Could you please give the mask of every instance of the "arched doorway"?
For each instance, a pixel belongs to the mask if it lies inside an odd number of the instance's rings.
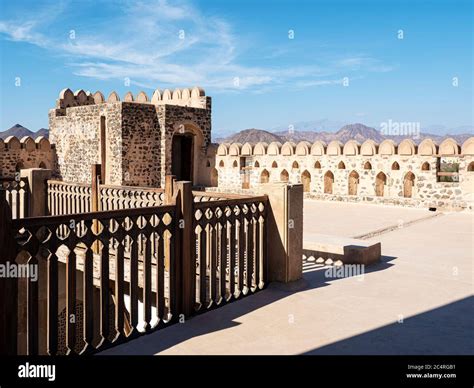
[[[194,157],[193,152],[193,148],[194,138],[192,134],[188,133],[181,134],[174,134],[172,141],[172,163],[171,167],[172,171],[172,175],[176,176],[176,180],[181,181],[193,181],[193,161]]]
[[[403,187],[403,194],[405,198],[411,198],[413,194],[413,189],[415,178],[414,174],[412,172],[408,172],[405,176],[404,178]]]
[[[384,187],[386,184],[386,176],[383,172],[379,172],[377,176],[376,175],[375,190],[376,196],[383,197],[384,195]]]
[[[213,187],[217,187],[218,185],[218,172],[216,168],[213,168],[211,171],[210,182],[210,186]]]
[[[331,171],[327,171],[324,176],[324,193],[328,194],[332,194],[333,192],[334,175],[333,174]]]
[[[349,175],[348,184],[348,195],[357,195],[358,189],[359,179],[359,175],[356,171],[352,171]]]
[[[306,170],[302,173],[301,177],[301,181],[303,185],[303,191],[306,192],[310,192],[311,177],[310,173]]]
[[[270,178],[269,172],[265,169],[264,169],[261,174],[260,177],[260,183],[268,183],[269,181],[269,176]]]
[[[280,175],[280,181],[284,182],[288,182],[289,180],[289,173],[285,170],[283,170]]]

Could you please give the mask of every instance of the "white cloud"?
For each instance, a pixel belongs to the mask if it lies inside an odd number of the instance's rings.
[[[75,39],[66,39],[64,29],[57,35],[54,28],[64,22],[63,16],[74,12],[64,3],[53,12],[45,9],[43,18],[8,21],[0,21],[0,33],[13,41],[30,43],[64,56],[66,65],[71,67],[73,74],[101,80],[116,80],[121,82],[126,76],[134,84],[149,88],[199,85],[214,91],[249,90],[263,92],[276,88],[301,88],[342,83],[341,79],[350,71],[389,71],[389,67],[372,58],[361,56],[297,66],[250,66],[245,64],[244,53],[239,52],[239,39],[228,22],[218,17],[204,14],[188,2],[169,3],[165,0],[143,1],[127,1],[116,3],[116,10],[103,21],[82,19],[75,32]],[[276,56],[284,56],[286,50],[282,49]]]

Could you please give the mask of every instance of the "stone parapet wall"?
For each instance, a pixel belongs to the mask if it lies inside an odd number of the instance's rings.
[[[19,139],[13,136],[4,139],[0,139],[0,177],[7,178],[11,178],[15,177],[15,173],[21,169],[32,168],[38,168],[53,169],[56,164],[55,150],[48,139],[42,136],[38,137],[34,140],[28,136]]]
[[[456,208],[472,208],[474,201],[474,138],[470,138],[460,145],[450,138],[437,145],[428,139],[417,145],[408,138],[397,145],[390,141],[384,141],[379,145],[369,140],[361,145],[351,140],[344,145],[338,142],[333,142],[328,145],[321,142],[309,143],[259,143],[255,145],[245,144],[221,144],[217,149],[216,162],[219,190],[245,191],[244,187],[255,188],[266,181],[274,182],[287,180],[291,183],[302,183],[308,196],[320,199],[395,204],[406,206]],[[440,182],[438,175],[438,166],[440,159],[448,157],[459,164],[458,182]]]

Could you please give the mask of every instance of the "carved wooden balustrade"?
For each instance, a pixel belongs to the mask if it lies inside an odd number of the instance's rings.
[[[99,185],[100,210],[111,210],[135,208],[154,206],[161,206],[164,202],[164,190],[160,188],[147,188],[127,186],[123,186]]]
[[[176,262],[174,253],[176,232],[175,205],[157,207],[57,216],[29,218],[13,221],[13,228],[18,246],[17,261],[37,266],[40,270],[38,282],[30,278],[26,280],[25,301],[19,300],[19,305],[27,306],[25,314],[27,325],[26,354],[38,354],[40,338],[39,316],[46,316],[45,333],[47,354],[57,354],[58,348],[64,345],[68,354],[78,352],[82,354],[92,352],[137,336],[140,332],[148,332],[161,327],[177,317],[177,306],[179,290],[174,282],[178,279],[175,274]],[[65,265],[65,334],[65,344],[58,344],[58,303],[59,267],[62,261]],[[129,259],[124,256],[124,242],[127,237],[131,240],[131,253]],[[46,292],[45,303],[40,303],[38,284],[44,284]],[[82,319],[83,331],[80,336],[81,341],[77,341],[76,323]],[[143,323],[138,320],[139,300],[143,302]],[[82,278],[82,295],[76,294],[78,275]],[[140,254],[137,243],[140,238],[144,243],[144,254]],[[77,303],[82,303],[82,316],[78,316]],[[62,233],[66,227],[68,232],[66,236]],[[111,298],[114,312],[109,311],[111,306]],[[99,227],[94,231],[95,222]],[[129,306],[125,307],[126,298]]]
[[[1,188],[0,192],[2,192],[6,200],[10,206],[13,219],[23,218],[28,216],[28,203],[29,199],[28,182],[26,178],[21,178],[17,179],[11,178],[0,178],[0,184]]]
[[[263,288],[265,284],[266,219],[268,200],[266,196],[248,198],[232,199],[224,199],[194,203],[193,218],[193,228],[195,235],[196,250],[194,259],[196,264],[195,280],[196,288],[196,310],[204,310],[225,303]]]
[[[71,183],[54,180],[47,180],[48,202],[48,207],[50,215],[62,215],[78,213],[85,213],[91,211],[91,186],[87,184]]]

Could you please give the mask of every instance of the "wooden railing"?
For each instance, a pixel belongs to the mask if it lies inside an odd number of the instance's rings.
[[[23,218],[28,216],[29,204],[29,199],[28,180],[25,178],[13,179],[15,178],[0,178],[0,193],[5,196],[6,200],[10,206],[11,210],[11,214],[13,219]]]
[[[113,210],[145,207],[156,206],[161,206],[164,202],[164,190],[160,188],[149,188],[126,186],[99,185],[99,194],[100,210]]]
[[[137,336],[141,332],[152,331],[176,319],[178,311],[176,305],[179,295],[177,287],[175,248],[176,224],[175,205],[58,216],[39,217],[13,221],[12,226],[18,246],[17,263],[22,262],[39,267],[40,272],[38,281],[28,278],[26,284],[25,300],[18,300],[18,306],[25,306],[26,328],[26,354],[38,354],[42,335],[46,337],[46,349],[48,354],[53,355],[60,353],[89,353]],[[65,264],[65,327],[58,327],[58,303],[60,299],[60,262]],[[46,296],[44,300],[39,300],[40,292],[38,284],[44,284]],[[124,247],[126,238],[131,240],[130,254],[126,256]],[[139,298],[143,303],[143,322],[139,322]],[[40,316],[47,317],[42,334],[39,320]],[[82,278],[80,296],[76,293],[78,277]],[[77,333],[77,324],[80,320],[83,326],[82,333]],[[59,343],[61,331],[65,332],[65,343]],[[144,241],[143,253],[139,249],[138,240]],[[68,236],[57,232],[67,227]],[[100,225],[94,230],[94,224]],[[77,309],[80,303],[83,309]]]
[[[265,284],[266,220],[268,201],[266,196],[252,198],[219,200],[194,203],[193,220],[196,247],[194,259],[196,264],[195,280],[196,288],[196,310],[205,310],[224,303],[263,288]]]
[[[18,345],[13,346],[21,354],[85,354],[99,351],[176,322],[180,314],[188,316],[196,312],[203,312],[262,289],[266,281],[266,244],[268,201],[267,196],[223,199],[226,195],[202,196],[213,200],[194,203],[190,182],[177,182],[176,189],[163,195],[166,205],[19,219],[0,223],[0,236],[12,230],[11,245],[14,252],[3,254],[2,261],[9,257],[17,264],[27,264],[38,269],[38,281],[31,278],[20,279],[16,282],[17,292],[8,292],[17,300],[9,314],[25,318],[17,322]],[[59,199],[65,191],[71,198],[82,199],[88,193],[69,192],[67,188],[61,188],[54,193]],[[68,211],[68,207],[54,207]]]
[[[80,213],[86,213],[91,211],[91,186],[86,184],[72,183],[54,180],[47,180],[48,200],[49,215],[62,215]]]

